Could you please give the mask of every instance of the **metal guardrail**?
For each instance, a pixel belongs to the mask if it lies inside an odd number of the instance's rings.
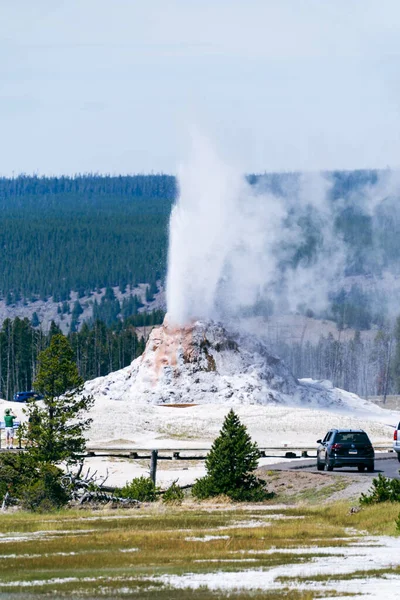
[[[116,447],[108,448],[92,447],[88,446],[85,458],[98,457],[114,457],[138,460],[142,459],[151,459],[152,449],[135,447],[127,448],[128,447],[120,448]],[[315,458],[316,454],[317,445],[311,446],[295,446],[284,445],[280,446],[259,447],[261,458],[275,457],[290,458]],[[200,448],[164,448],[158,449],[158,460],[205,460],[211,448],[198,447]],[[373,446],[376,451],[389,452],[393,451],[391,445],[387,444],[378,444]],[[309,452],[313,453],[311,456]]]
[[[86,458],[97,457],[115,457],[131,459],[150,459],[153,449],[136,447],[112,447],[108,448],[88,446],[85,454],[81,455]],[[288,444],[277,446],[269,446],[259,447],[261,458],[273,457],[292,458],[310,458],[315,456],[309,456],[308,452],[316,452],[317,445],[302,445],[292,446]],[[196,448],[162,448],[158,450],[158,460],[204,460],[211,449],[210,447],[200,447]],[[14,422],[15,436],[18,442],[18,446],[14,449],[23,449],[22,444],[22,437],[19,435],[21,422]],[[374,450],[380,452],[393,452],[392,445],[388,444],[374,444]],[[2,432],[5,428],[4,422],[0,420],[0,450],[6,450],[2,445]],[[283,453],[277,456],[276,452]]]

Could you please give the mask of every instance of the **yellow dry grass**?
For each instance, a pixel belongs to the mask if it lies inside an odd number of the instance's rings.
[[[24,513],[4,514],[0,521],[0,594],[29,592],[30,599],[39,598],[43,592],[85,598],[105,597],[150,599],[156,595],[158,599],[188,598],[206,600],[227,598],[228,592],[200,588],[196,590],[174,590],[151,577],[165,574],[206,573],[236,571],[248,568],[265,569],[284,564],[306,563],[316,555],[297,552],[311,546],[345,546],[350,538],[349,528],[376,533],[394,534],[399,508],[394,505],[369,506],[354,514],[350,514],[348,503],[319,507],[303,507],[282,509],[277,507],[254,506],[198,504],[191,503],[180,507],[165,508],[159,504],[136,509],[113,511],[65,511],[55,514],[38,516]],[[303,600],[319,597],[319,592],[309,593],[283,587],[278,592],[231,590],[228,596],[239,600],[287,598]],[[278,552],[282,548],[289,550],[284,554]]]

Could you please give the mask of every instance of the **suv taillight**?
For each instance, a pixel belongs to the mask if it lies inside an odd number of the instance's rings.
[[[394,431],[394,436],[393,437],[394,441],[397,441],[397,430]]]
[[[332,445],[332,449],[335,450],[337,450],[341,448],[342,446],[342,444],[340,444],[336,443]]]

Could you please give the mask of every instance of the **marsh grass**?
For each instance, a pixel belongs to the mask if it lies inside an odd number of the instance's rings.
[[[91,529],[103,530],[140,527],[140,529],[162,530],[169,529],[203,529],[219,527],[229,524],[234,516],[235,511],[226,515],[220,512],[211,512],[199,509],[197,512],[175,511],[171,508],[167,511],[151,511],[151,507],[147,507],[148,512],[143,513],[137,509],[123,510],[119,516],[109,511],[99,511],[93,512],[88,516],[82,511],[59,511],[56,517],[54,513],[47,515],[38,515],[22,512],[2,515],[0,523],[0,533],[7,533],[15,531],[23,533],[42,531],[54,531],[67,532]]]
[[[303,509],[303,513],[307,519],[310,517],[329,524],[333,526],[348,528],[355,528],[361,532],[367,532],[372,535],[397,535],[395,519],[399,516],[399,504],[388,502],[365,506],[358,512],[350,513],[350,504],[345,502],[316,507],[308,507]]]
[[[273,501],[279,503],[284,503],[288,505],[297,505],[304,502],[309,505],[317,505],[327,500],[335,493],[345,489],[348,487],[349,483],[344,477],[338,477],[329,485],[325,485],[318,488],[312,487],[306,488],[294,493],[291,491],[296,485],[285,485],[285,488],[279,492]],[[274,481],[274,477],[268,480],[270,481]],[[285,491],[289,489],[289,493]]]
[[[70,583],[65,583],[55,595],[51,592],[52,600],[69,598],[71,593],[77,598],[83,598],[87,600],[97,600],[101,598],[105,600],[120,600],[124,599],[149,600],[203,600],[226,600],[227,596],[224,592],[210,590],[206,588],[200,588],[196,590],[189,588],[179,590],[154,584],[151,580],[134,581],[130,578],[115,581],[107,580],[98,584],[90,582],[82,582],[79,587],[71,587]],[[290,598],[290,600],[311,600],[324,597],[324,593],[290,590],[282,586],[282,590],[267,592],[246,592],[234,590],[229,593],[229,600],[281,600]],[[27,595],[26,589],[19,590],[9,595],[2,595],[2,600],[37,600],[38,597],[49,596],[49,586],[36,586],[31,588]],[[336,596],[333,592],[330,596]]]
[[[351,573],[323,574],[315,575],[304,577],[300,576],[292,577],[283,576],[277,577],[277,581],[284,583],[293,583],[294,581],[300,583],[309,583],[310,581],[317,582],[331,582],[332,580],[339,581],[347,581],[360,579],[377,578],[383,578],[388,575],[390,576],[400,573],[400,568],[391,566],[386,568],[380,568],[365,570],[357,570]]]
[[[287,564],[306,563],[319,556],[318,551],[301,553],[302,548],[346,545],[354,540],[354,529],[367,530],[371,533],[394,534],[398,507],[371,505],[354,514],[349,513],[349,504],[343,504],[266,510],[256,505],[241,508],[221,505],[217,510],[209,505],[173,507],[167,509],[159,505],[112,512],[61,511],[56,514],[38,516],[33,514],[19,513],[1,515],[0,524],[0,594],[15,598],[23,592],[34,598],[52,592],[52,597],[118,598],[192,598],[196,600],[227,598],[279,599],[288,597],[301,600],[320,597],[318,592],[295,592],[282,589],[278,592],[213,592],[202,588],[195,590],[171,590],[150,577],[163,574],[208,573],[239,571],[251,568],[266,569]],[[27,536],[16,542],[16,534]],[[275,519],[280,515],[294,519]]]

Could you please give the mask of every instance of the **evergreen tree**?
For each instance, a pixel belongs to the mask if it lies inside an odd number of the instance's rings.
[[[204,498],[224,494],[235,500],[252,500],[256,501],[266,499],[268,495],[264,487],[265,482],[254,475],[254,471],[257,467],[260,454],[256,443],[252,441],[245,426],[241,424],[239,418],[231,408],[225,419],[220,435],[214,442],[206,460],[207,475],[196,481],[192,491],[193,495],[199,498]]]
[[[36,390],[44,395],[43,408],[32,402],[27,405],[27,410],[29,422],[25,432],[27,441],[28,451],[38,463],[47,463],[56,464],[62,461],[73,463],[77,461],[77,456],[83,452],[85,447],[84,431],[89,427],[91,420],[86,417],[85,413],[91,406],[93,401],[91,397],[86,397],[82,395],[83,380],[80,376],[73,355],[73,351],[67,339],[63,335],[57,334],[51,338],[49,347],[40,353],[38,359],[38,368],[34,386]]]
[[[154,296],[158,291],[157,284],[153,281],[151,284],[146,286],[145,297],[147,303],[151,302],[154,300]]]
[[[38,327],[40,325],[40,321],[36,312],[34,312],[32,316],[31,323],[32,327]]]
[[[115,296],[112,288],[108,288],[109,292],[108,293],[107,289],[105,295],[101,298],[100,304],[95,300],[93,307],[93,321],[99,320],[104,321],[108,326],[118,321],[118,317],[121,311],[121,307],[119,301]]]
[[[370,359],[376,373],[376,390],[378,395],[383,396],[383,401],[385,404],[390,382],[390,365],[392,358],[392,333],[387,329],[385,330],[379,330],[375,337]]]
[[[107,287],[105,291],[104,297],[103,297],[105,301],[111,301],[115,300],[115,295],[114,291],[111,287]]]
[[[108,327],[103,321],[83,322],[80,331],[71,332],[68,336],[80,374],[85,381],[125,367],[144,351],[145,341],[142,337],[137,338],[136,327],[150,326],[163,321],[164,314],[161,310],[148,313],[135,314],[124,320],[119,319]],[[53,337],[63,333],[53,321],[47,334],[39,326],[35,327],[36,321],[17,317],[13,320],[5,319],[0,330],[0,388],[2,397],[11,400],[15,391],[32,390],[34,377],[37,370],[38,354],[48,347]]]
[[[395,348],[394,355],[392,361],[392,375],[395,385],[396,393],[399,393],[400,389],[400,317],[396,318],[395,331],[394,329]]]
[[[60,335],[62,335],[62,332],[59,326],[53,321],[51,321],[49,331],[49,339],[51,340],[53,336]]]
[[[138,309],[142,307],[143,303],[140,300],[136,294],[134,296],[130,295],[129,298],[124,298],[122,302],[121,313],[123,319],[129,317],[138,313]]]
[[[62,313],[65,314],[69,314],[70,312],[70,306],[68,301],[64,300],[62,304]]]
[[[73,308],[72,313],[70,329],[71,332],[75,332],[78,330],[79,322],[79,318],[82,313],[83,313],[83,309],[79,301],[76,301]]]

